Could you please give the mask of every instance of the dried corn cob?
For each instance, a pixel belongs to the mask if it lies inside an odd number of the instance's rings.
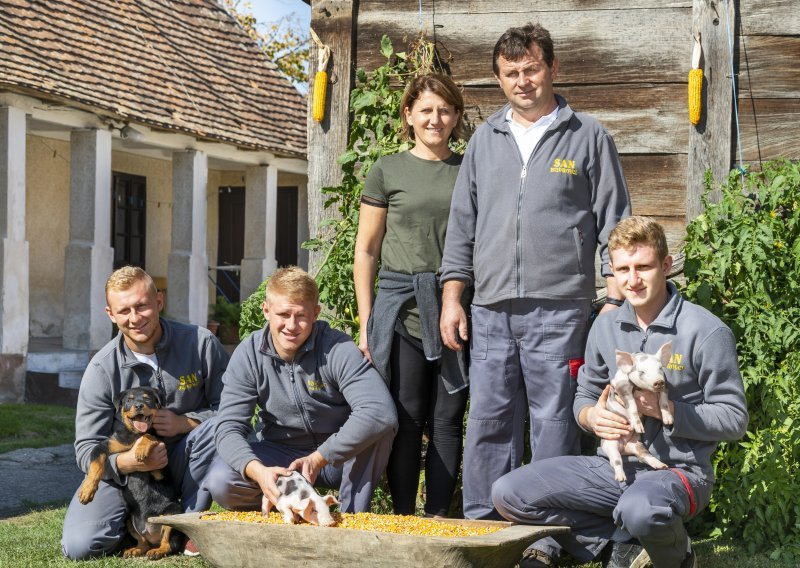
[[[702,109],[702,92],[703,72],[700,66],[700,60],[702,51],[700,39],[700,33],[696,32],[694,36],[695,41],[693,49],[692,66],[688,76],[688,106],[690,122],[695,126],[700,122]]]
[[[338,528],[345,529],[372,531],[421,536],[456,537],[483,535],[498,531],[503,526],[473,526],[413,516],[391,515],[381,515],[369,513],[333,513]],[[211,521],[228,521],[251,522],[266,524],[284,524],[282,516],[274,511],[267,517],[262,516],[260,512],[229,512],[204,514],[200,519]]]
[[[324,114],[326,98],[326,94],[328,79],[327,71],[317,71],[314,81],[314,86],[312,100],[313,107],[312,112],[313,119],[317,122],[321,122],[324,118]]]
[[[328,83],[328,75],[326,71],[331,52],[331,48],[323,44],[313,29],[310,29],[310,33],[318,48],[318,68],[315,76],[312,97],[312,116],[315,122],[323,122],[326,100],[326,95]]]
[[[688,80],[688,106],[690,122],[695,126],[700,122],[702,106],[702,89],[703,73],[702,69],[693,69],[689,71]]]

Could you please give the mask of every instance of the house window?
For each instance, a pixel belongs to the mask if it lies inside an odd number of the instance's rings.
[[[145,267],[146,223],[146,177],[114,172],[113,176],[112,213],[112,240],[111,245],[114,250],[114,269],[127,265]]]

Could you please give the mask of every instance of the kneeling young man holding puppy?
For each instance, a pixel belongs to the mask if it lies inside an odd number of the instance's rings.
[[[264,495],[274,505],[280,495],[276,482],[292,470],[299,471],[311,484],[339,490],[342,512],[368,512],[372,495],[386,466],[397,427],[396,409],[386,384],[348,336],[317,320],[320,310],[318,289],[313,279],[298,267],[281,268],[269,278],[263,309],[268,325],[243,341],[236,349],[223,379],[224,384],[215,439],[218,455],[210,469],[205,485],[215,501],[228,510],[259,510]],[[257,405],[258,411],[254,441],[252,421]]]
[[[611,233],[608,243],[612,272],[626,299],[621,309],[599,315],[590,331],[573,409],[580,426],[603,440],[618,440],[632,433],[631,425],[618,413],[605,409],[610,392],[609,382],[617,371],[617,351],[655,353],[670,340],[672,354],[664,369],[667,385],[669,417],[663,415],[656,392],[633,391],[639,413],[644,416],[641,442],[667,469],[655,469],[632,456],[622,456],[626,481],[618,481],[607,457],[601,449],[597,456],[564,456],[536,462],[505,475],[493,485],[493,504],[506,519],[520,523],[570,526],[570,534],[540,540],[524,553],[521,568],[556,566],[562,549],[582,562],[602,555],[604,566],[673,568],[698,566],[684,523],[708,504],[714,480],[711,456],[719,441],[739,439],[745,432],[748,421],[747,407],[735,349],[735,339],[730,329],[710,312],[683,299],[667,276],[672,264],[662,227],[646,217],[631,217],[621,221]]]

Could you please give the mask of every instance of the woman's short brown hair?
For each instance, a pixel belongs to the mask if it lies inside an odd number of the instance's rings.
[[[450,140],[467,139],[467,130],[464,120],[464,104],[462,95],[458,87],[450,77],[442,74],[433,73],[416,77],[407,85],[400,103],[400,115],[402,126],[402,137],[407,140],[415,140],[415,135],[412,127],[407,122],[405,114],[405,108],[412,109],[415,102],[421,97],[424,92],[430,92],[437,95],[454,108],[458,114],[456,124],[450,136]]]
[[[293,301],[318,304],[319,298],[319,289],[314,279],[304,270],[296,266],[289,266],[287,267],[279,268],[268,280],[266,288],[265,301],[269,306],[270,296],[282,295]]]

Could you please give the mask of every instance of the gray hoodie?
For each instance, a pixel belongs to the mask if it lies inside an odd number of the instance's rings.
[[[672,340],[672,358],[665,372],[667,378],[669,398],[675,405],[674,424],[666,427],[660,420],[647,417],[642,441],[656,457],[671,467],[680,467],[712,483],[714,479],[711,456],[719,441],[740,439],[744,434],[749,420],[742,381],[739,370],[734,335],[726,325],[705,309],[683,299],[673,284],[668,282],[670,298],[658,317],[643,331],[630,304],[626,301],[621,308],[600,315],[593,324],[588,339],[584,364],[579,371],[578,386],[573,408],[576,421],[582,408],[595,405],[610,377],[616,372],[615,349],[631,352],[655,353],[666,341]]]
[[[572,111],[563,98],[556,96],[559,107],[556,120],[546,132],[525,165],[506,119],[507,105],[491,116],[472,136],[465,154],[453,194],[441,271],[441,281],[460,280],[475,285],[474,304],[485,305],[513,298],[559,299],[593,299],[595,295],[595,254],[599,243],[603,276],[610,276],[606,247],[608,235],[620,219],[630,214],[630,203],[625,180],[612,138],[594,118]]]
[[[217,338],[206,329],[161,318],[162,336],[155,349],[161,373],[156,372],[148,364],[138,361],[127,346],[121,333],[104,346],[92,359],[83,375],[79,392],[76,419],[76,437],[75,446],[78,465],[84,472],[88,471],[91,452],[98,443],[110,437],[116,415],[114,400],[122,391],[139,386],[149,386],[166,393],[165,407],[173,412],[202,422],[213,415],[219,404],[222,387],[222,376],[228,363],[229,356]],[[123,483],[117,472],[115,453],[109,461],[113,479],[119,483]],[[182,436],[178,436],[166,441],[171,444]]]
[[[386,384],[346,334],[332,329],[324,321],[316,321],[312,332],[291,363],[282,360],[272,344],[268,326],[252,334],[236,348],[223,379],[224,385],[215,439],[218,454],[244,477],[246,464],[257,458],[247,442],[256,405],[259,409],[256,430],[256,439],[270,441],[312,452],[317,449],[327,461],[338,467],[390,432],[398,430],[396,410]]]

